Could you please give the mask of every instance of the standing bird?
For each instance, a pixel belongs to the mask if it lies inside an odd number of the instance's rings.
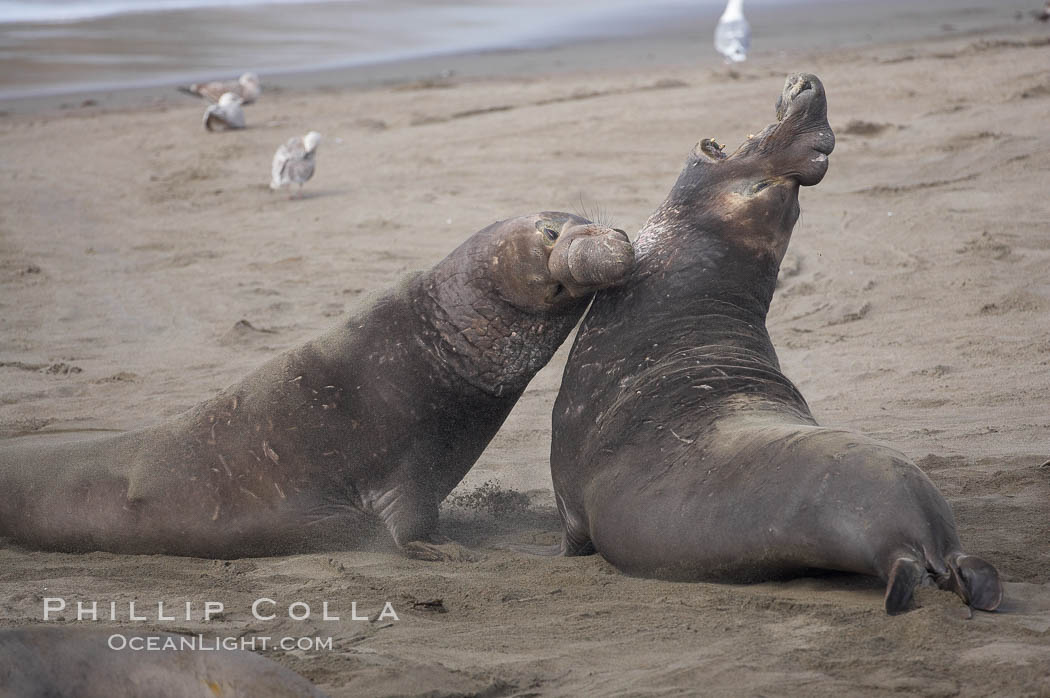
[[[314,130],[302,137],[295,137],[278,147],[272,162],[272,176],[270,188],[276,190],[285,184],[295,182],[300,185],[297,194],[301,196],[303,184],[314,175],[316,150],[322,136]]]
[[[727,64],[745,61],[750,45],[750,27],[742,11],[742,0],[728,0],[726,7],[717,24],[714,36],[714,45],[716,49],[724,58]]]
[[[261,92],[261,84],[259,78],[255,73],[249,72],[243,74],[235,81],[215,81],[204,83],[195,83],[185,87],[178,87],[180,91],[207,99],[212,102],[218,102],[222,95],[226,93],[233,93],[242,99],[244,105],[250,104],[257,100]]]
[[[245,128],[245,118],[240,97],[233,93],[227,92],[220,97],[217,104],[209,105],[204,114],[203,123],[207,131],[214,131],[241,129]]]

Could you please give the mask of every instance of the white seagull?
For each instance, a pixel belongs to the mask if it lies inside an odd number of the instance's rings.
[[[276,190],[286,184],[294,182],[299,184],[298,194],[301,195],[303,183],[310,179],[314,173],[316,151],[322,135],[314,130],[302,137],[295,137],[278,147],[272,162],[270,189]]]
[[[714,47],[724,57],[726,64],[745,61],[750,45],[750,27],[743,14],[742,7],[743,0],[728,0],[725,10],[718,22],[714,36]]]
[[[217,104],[209,105],[204,114],[203,123],[207,131],[241,129],[245,128],[245,118],[241,98],[233,93],[227,92],[220,97]]]
[[[208,100],[214,103],[218,101],[224,93],[233,93],[242,99],[244,105],[250,104],[257,100],[261,92],[261,84],[259,78],[255,73],[247,72],[242,75],[235,81],[216,81],[192,84],[187,87],[178,87],[179,90]]]

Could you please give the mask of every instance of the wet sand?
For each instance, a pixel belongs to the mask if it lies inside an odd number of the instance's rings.
[[[177,413],[238,379],[277,352],[323,331],[368,291],[390,285],[399,273],[433,264],[472,232],[501,217],[542,209],[600,209],[616,226],[635,232],[669,190],[689,149],[702,136],[735,145],[770,121],[785,73],[808,69],[823,78],[838,142],[825,182],[807,191],[768,324],[786,374],[796,381],[821,423],[852,428],[892,443],[917,460],[952,503],[966,549],[996,564],[1007,582],[1002,612],[968,618],[955,595],[922,589],[919,609],[898,618],[884,615],[879,585],[857,576],[834,576],[746,586],[657,582],[624,577],[599,558],[525,559],[495,547],[505,541],[554,542],[558,534],[548,472],[550,414],[566,350],[539,376],[443,514],[443,532],[476,548],[485,558],[474,564],[422,563],[393,555],[349,552],[223,562],[160,556],[66,555],[0,545],[0,626],[40,622],[43,597],[143,604],[222,601],[228,611],[210,622],[104,622],[105,626],[242,636],[331,636],[333,651],[266,651],[332,695],[472,695],[889,694],[904,691],[927,695],[1050,694],[1050,352],[1050,199],[1045,194],[1050,168],[1050,41],[1044,26],[1023,24],[1013,31],[758,57],[738,69],[658,66],[403,83],[395,86],[274,90],[248,109],[249,130],[207,135],[200,126],[201,105],[189,99],[137,107],[37,109],[0,118],[0,434],[7,438],[64,438],[138,427]],[[316,176],[300,202],[266,190],[270,158],[277,143],[313,128],[324,133]],[[250,604],[259,597],[312,603],[316,614],[308,621],[252,619]],[[530,496],[529,508],[485,508],[500,495],[478,487],[489,481]],[[322,621],[316,611],[326,599],[343,620]],[[400,613],[397,623],[376,618],[386,600]],[[351,600],[376,622],[348,620]]]

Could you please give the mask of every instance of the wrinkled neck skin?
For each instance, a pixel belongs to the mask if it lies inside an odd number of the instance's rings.
[[[544,311],[526,311],[511,304],[501,296],[496,279],[499,271],[490,267],[495,257],[491,244],[483,243],[459,249],[428,272],[419,276],[411,283],[410,296],[415,312],[424,322],[424,342],[433,349],[429,355],[436,370],[445,373],[451,382],[464,382],[485,393],[497,397],[518,396],[538,371],[547,363],[575,325],[590,299],[589,295]]]
[[[635,243],[636,265],[630,281],[624,287],[599,293],[580,336],[591,345],[598,343],[604,326],[615,326],[620,346],[640,381],[660,380],[669,389],[669,381],[689,381],[686,392],[709,402],[751,392],[753,388],[808,419],[808,405],[793,384],[781,373],[777,356],[764,324],[776,284],[779,265],[790,236],[790,228],[767,239],[727,232],[727,226],[705,201],[705,192],[690,175],[689,164],[669,196],[645,224]]]
[[[629,286],[648,297],[645,288],[651,286],[655,294],[648,302],[676,309],[674,313],[687,320],[708,311],[733,317],[743,322],[763,324],[773,296],[780,264],[791,233],[760,244],[751,245],[728,239],[717,230],[726,224],[703,206],[704,192],[689,178],[688,166],[663,204],[652,214],[635,241],[636,265]]]

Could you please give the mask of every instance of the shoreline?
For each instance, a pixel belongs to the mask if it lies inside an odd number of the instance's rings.
[[[1044,27],[1023,13],[1029,0],[1010,0],[1010,4],[995,9],[953,8],[953,0],[937,0],[915,14],[907,0],[897,0],[877,6],[874,16],[861,4],[815,0],[811,5],[828,9],[819,28],[799,17],[795,6],[762,7],[761,22],[753,21],[753,50],[748,62],[726,67],[711,46],[710,36],[719,12],[704,7],[692,12],[672,12],[625,35],[607,29],[603,35],[557,38],[534,48],[452,48],[414,57],[390,59],[363,59],[329,65],[262,72],[264,92],[292,90],[373,89],[426,81],[440,87],[444,83],[493,79],[526,79],[563,74],[705,67],[715,71],[747,71],[750,66],[777,57],[796,60],[814,57],[831,50],[883,47],[887,49],[968,37],[997,38],[1038,35]],[[59,108],[152,106],[185,103],[187,98],[175,94],[174,87],[194,81],[233,78],[239,71],[187,74],[176,79],[146,78],[130,83],[95,84],[82,89],[68,89],[64,86],[44,87],[6,95],[0,89],[0,115],[39,112]],[[839,37],[818,50],[817,46],[826,34]],[[948,21],[937,24],[936,17],[943,11]],[[870,22],[863,29],[856,26],[859,20]]]

